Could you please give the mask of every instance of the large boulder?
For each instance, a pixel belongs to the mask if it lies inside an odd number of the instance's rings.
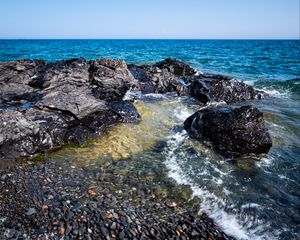
[[[2,64],[0,70],[1,79],[0,84],[7,87],[0,90],[0,159],[8,161],[17,158],[30,156],[51,149],[55,148],[67,143],[82,143],[88,139],[97,136],[104,127],[120,122],[138,122],[140,117],[132,103],[122,99],[128,89],[137,87],[137,81],[132,76],[124,62],[104,59],[95,61],[87,61],[83,59],[71,59],[51,63],[47,63],[29,60],[16,61]],[[9,89],[9,95],[3,90]],[[10,71],[9,69],[20,69]]]
[[[190,84],[189,91],[191,95],[202,103],[205,104],[210,101],[218,102],[223,101],[229,104],[255,99],[259,99],[262,97],[262,93],[256,90],[252,87],[242,82],[232,78],[220,75],[214,75],[202,74],[198,76],[189,77],[184,79]]]
[[[196,71],[188,65],[182,62],[175,59],[167,59],[157,63],[151,66],[147,65],[138,66],[132,64],[128,66],[131,73],[139,82],[142,93],[159,93],[176,92],[179,94],[185,92],[184,87],[180,81],[183,76],[190,76],[195,75]]]
[[[190,136],[200,141],[209,141],[220,154],[226,156],[240,156],[253,153],[256,154],[268,153],[272,145],[272,141],[267,129],[264,124],[263,113],[253,106],[248,105],[236,108],[225,106],[220,106],[201,110],[195,113],[185,120],[184,127],[186,129]]]

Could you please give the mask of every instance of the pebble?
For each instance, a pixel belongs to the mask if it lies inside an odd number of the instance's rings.
[[[87,193],[88,193],[89,196],[95,196],[96,195],[96,191],[95,193],[92,189],[88,189]]]
[[[8,236],[13,235],[12,239],[62,239],[66,240],[77,239],[122,239],[193,239],[210,238],[215,240],[220,239],[232,239],[219,230],[215,226],[207,216],[194,214],[190,211],[187,204],[177,209],[178,203],[171,199],[158,197],[154,194],[157,184],[142,179],[135,179],[135,174],[129,174],[128,176],[124,173],[117,175],[115,171],[101,170],[92,165],[91,170],[78,168],[70,170],[71,163],[59,169],[55,163],[50,162],[15,168],[13,177],[9,178],[5,169],[2,175],[7,177],[0,181],[0,189],[3,189],[0,201],[1,210],[0,225],[0,239],[7,239],[4,233]],[[28,226],[28,219],[20,214],[20,209],[24,209],[27,216],[35,215],[29,219],[32,223]],[[49,183],[43,188],[39,187],[45,178]],[[113,164],[128,164],[127,161],[117,161]],[[28,187],[32,190],[28,196]],[[10,220],[1,220],[3,215],[3,219],[6,217]],[[121,166],[119,170],[126,169]],[[158,184],[165,184],[163,181]]]
[[[35,208],[29,208],[26,214],[26,215],[30,216],[31,215],[36,214],[36,212],[37,212]]]
[[[125,232],[122,230],[123,231],[119,232],[118,236],[120,240],[123,240],[125,237]]]
[[[115,230],[117,225],[115,224],[117,223],[113,222],[110,227],[111,230]]]
[[[63,236],[65,233],[65,228],[63,227],[59,227],[58,230],[60,236]]]
[[[174,202],[168,201],[167,200],[166,205],[171,208],[174,208],[178,205]]]

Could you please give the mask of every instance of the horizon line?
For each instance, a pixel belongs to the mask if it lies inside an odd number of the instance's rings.
[[[0,40],[300,40],[300,36],[299,38],[0,38]]]

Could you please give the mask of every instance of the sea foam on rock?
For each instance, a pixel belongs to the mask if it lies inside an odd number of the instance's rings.
[[[228,156],[240,156],[253,153],[256,154],[268,153],[272,145],[272,141],[269,133],[264,123],[263,117],[263,113],[255,107],[250,105],[240,107],[220,106],[210,108],[206,108],[195,113],[185,120],[184,126],[190,136],[200,141],[209,141],[221,155]]]

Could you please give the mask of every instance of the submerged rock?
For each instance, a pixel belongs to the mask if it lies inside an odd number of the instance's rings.
[[[272,145],[272,141],[267,129],[265,126],[263,118],[263,113],[253,106],[248,105],[237,108],[226,106],[220,106],[201,110],[195,113],[185,120],[184,125],[190,136],[200,141],[210,141],[212,144],[221,155],[228,156],[240,156],[253,153],[256,154],[268,153]]]

